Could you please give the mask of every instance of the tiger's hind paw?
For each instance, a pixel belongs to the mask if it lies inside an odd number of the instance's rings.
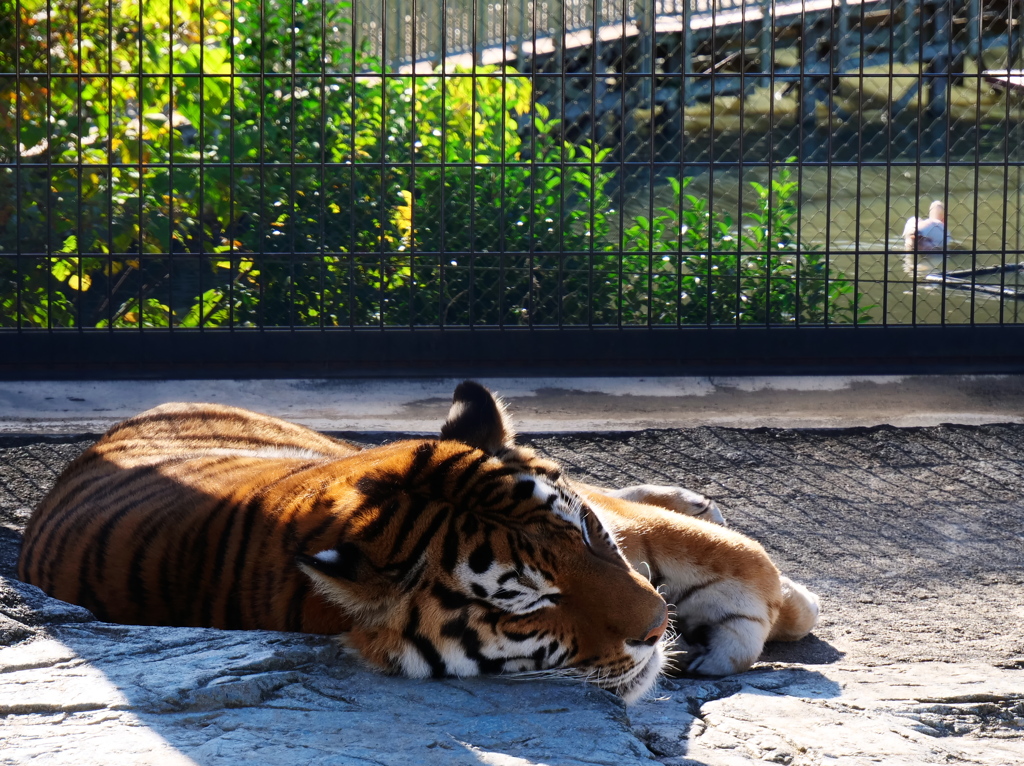
[[[645,484],[632,486],[608,492],[609,495],[625,500],[661,507],[674,512],[700,519],[723,526],[727,526],[724,517],[714,501],[699,493],[678,486],[656,485]]]

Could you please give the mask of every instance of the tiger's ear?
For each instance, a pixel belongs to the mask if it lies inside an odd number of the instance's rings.
[[[384,620],[400,590],[396,580],[377,570],[356,544],[343,543],[312,555],[300,552],[295,560],[321,594],[351,615],[358,615],[363,624],[371,624]]]
[[[354,544],[349,543],[319,552],[314,555],[299,553],[297,559],[309,572],[311,576],[326,576],[336,580],[356,582],[360,580],[360,570],[365,567],[366,562],[360,549]]]
[[[441,430],[442,438],[456,440],[493,455],[501,449],[513,446],[515,438],[515,433],[503,402],[494,396],[483,386],[473,381],[465,381],[456,388],[453,397],[453,402],[446,421]]]

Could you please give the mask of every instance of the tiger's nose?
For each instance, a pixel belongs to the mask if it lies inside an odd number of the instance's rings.
[[[647,631],[645,637],[641,639],[627,641],[627,643],[633,646],[645,645],[648,646],[654,646],[662,637],[666,631],[668,626],[668,613],[667,606],[663,606],[661,614]]]

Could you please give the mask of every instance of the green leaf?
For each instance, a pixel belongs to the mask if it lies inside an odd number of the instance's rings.
[[[65,240],[62,247],[58,252],[63,253],[72,253],[78,250],[77,235],[70,235]]]
[[[179,326],[185,328],[193,328],[201,326],[217,326],[219,314],[216,309],[225,296],[224,292],[217,288],[212,288],[203,293],[196,304],[192,306],[188,312],[179,322]]]
[[[63,259],[55,259],[51,266],[51,272],[55,279],[62,282],[66,280],[71,274],[75,272],[77,266],[72,259]]]

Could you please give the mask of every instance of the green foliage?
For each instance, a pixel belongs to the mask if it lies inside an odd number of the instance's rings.
[[[745,214],[746,225],[737,227],[729,216],[711,210],[707,201],[685,191],[691,179],[670,179],[675,206],[659,208],[653,220],[639,215],[625,233],[623,262],[634,272],[625,279],[622,311],[634,322],[697,324],[782,324],[868,321],[869,306],[858,305],[859,316],[854,316],[853,283],[830,269],[824,252],[797,242],[799,188],[788,167],[782,166],[767,185],[750,182],[757,199],[756,209]]]
[[[0,73],[0,97],[0,326],[188,327],[305,325],[561,324],[851,321],[849,282],[830,274],[823,256],[795,243],[796,187],[786,174],[758,191],[762,204],[741,232],[675,182],[677,205],[612,232],[610,149],[561,141],[559,121],[534,102],[530,79],[504,67],[398,77],[353,43],[349,3],[224,0],[0,0]]]

